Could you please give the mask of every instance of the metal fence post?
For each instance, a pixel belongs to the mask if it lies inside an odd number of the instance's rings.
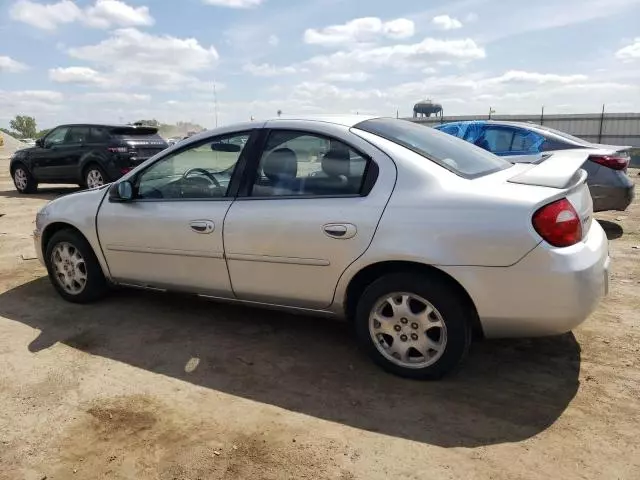
[[[603,104],[602,109],[600,121],[599,131],[598,138],[598,143],[602,143],[602,137],[604,120],[605,106],[605,104]]]

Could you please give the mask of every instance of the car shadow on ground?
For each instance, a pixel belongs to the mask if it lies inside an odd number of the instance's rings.
[[[0,191],[0,197],[11,198],[37,198],[41,199],[52,200],[58,197],[79,191],[82,189],[77,186],[75,187],[39,187],[35,193],[27,194],[20,193],[14,189],[10,190]]]
[[[75,305],[64,302],[56,294],[46,278],[39,278],[0,295],[0,315],[40,330],[40,334],[27,348],[32,352],[38,352],[60,342],[77,349],[215,390],[358,428],[444,447],[471,447],[522,440],[534,436],[553,424],[576,394],[579,384],[580,348],[573,334],[549,338],[477,342],[461,371],[439,382],[420,382],[397,378],[378,369],[358,350],[345,322],[221,304],[187,296],[127,290],[117,291],[107,299],[93,305]]]
[[[601,226],[605,232],[608,240],[614,240],[622,237],[624,232],[622,226],[617,223],[611,221],[598,219],[597,221]]]

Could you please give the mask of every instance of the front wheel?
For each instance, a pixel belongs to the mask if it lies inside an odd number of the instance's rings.
[[[45,260],[50,280],[57,291],[65,300],[75,303],[87,303],[97,300],[106,294],[108,286],[98,261],[90,245],[82,235],[72,230],[62,230],[55,233],[46,246]]]
[[[471,338],[470,313],[459,293],[437,277],[399,273],[385,276],[372,283],[361,296],[356,311],[355,325],[358,338],[362,346],[372,359],[385,370],[400,376],[417,379],[437,379],[455,369],[467,354]]]
[[[24,165],[19,164],[14,168],[12,177],[17,191],[20,193],[34,193],[37,189],[37,183],[33,177]]]

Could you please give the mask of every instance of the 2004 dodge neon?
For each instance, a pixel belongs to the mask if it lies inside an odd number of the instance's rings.
[[[608,244],[603,229],[592,219],[593,208],[583,169],[584,153],[562,150],[539,164],[514,164],[451,135],[402,120],[357,116],[281,119],[228,126],[197,135],[153,157],[111,185],[61,197],[46,205],[36,216],[35,247],[58,293],[67,300],[80,303],[94,301],[107,293],[110,284],[190,292],[217,299],[318,314],[343,316],[353,322],[360,344],[376,363],[395,374],[415,378],[438,378],[455,368],[463,359],[474,335],[493,337],[551,335],[566,332],[583,322],[606,293],[609,263]]]

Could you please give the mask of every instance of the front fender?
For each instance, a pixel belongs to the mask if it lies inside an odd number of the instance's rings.
[[[56,199],[45,206],[38,214],[35,236],[41,239],[40,249],[44,252],[46,248],[43,241],[48,237],[48,233],[64,225],[68,225],[79,231],[87,240],[91,246],[97,258],[106,277],[110,279],[110,272],[98,238],[96,224],[96,217],[100,207],[108,191],[108,185],[100,188],[73,193]]]

